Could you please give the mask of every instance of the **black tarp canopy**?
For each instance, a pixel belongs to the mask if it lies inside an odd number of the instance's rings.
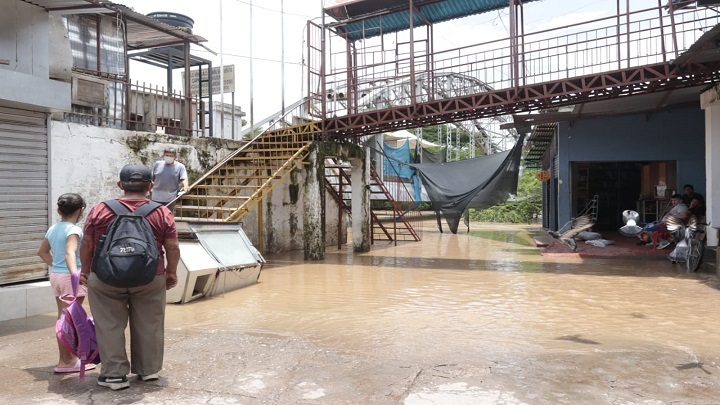
[[[457,233],[458,226],[463,213],[468,208],[482,210],[506,201],[510,195],[517,192],[518,177],[523,143],[525,136],[521,135],[516,144],[511,150],[467,160],[440,164],[411,164],[416,170],[426,190],[438,219],[438,226],[442,232],[440,216],[444,217],[452,233]]]

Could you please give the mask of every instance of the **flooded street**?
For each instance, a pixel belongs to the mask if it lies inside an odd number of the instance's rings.
[[[90,372],[84,384],[70,376],[62,377],[51,374],[55,353],[48,318],[0,322],[0,366],[3,370],[2,394],[7,403],[87,403],[107,400],[122,403],[367,404],[720,404],[720,290],[713,268],[707,266],[694,275],[662,258],[627,258],[587,259],[541,256],[530,235],[541,231],[538,227],[474,224],[471,233],[442,234],[430,226],[425,229],[422,242],[376,243],[370,253],[358,254],[329,247],[323,262],[302,262],[302,253],[270,256],[257,285],[185,304],[168,306],[166,358],[161,380],[154,385],[134,381],[129,391],[109,392],[94,385],[98,372]],[[12,347],[22,335],[23,353]],[[24,377],[32,393],[17,387]]]

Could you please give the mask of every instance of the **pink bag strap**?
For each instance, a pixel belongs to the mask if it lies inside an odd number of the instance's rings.
[[[71,273],[71,283],[73,294],[64,294],[58,298],[62,301],[69,305],[76,300],[78,292],[79,286],[79,272]]]
[[[71,273],[71,282],[73,293],[74,296],[77,297],[79,286],[79,272],[74,272],[76,273]]]

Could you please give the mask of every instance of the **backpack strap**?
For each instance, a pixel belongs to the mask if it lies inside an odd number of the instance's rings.
[[[114,212],[116,216],[124,215],[129,213],[131,212],[125,205],[121,203],[116,199],[110,199],[112,200],[107,200],[103,202],[106,206],[107,206]]]
[[[154,201],[149,201],[139,207],[135,210],[133,212],[134,214],[145,217],[155,210],[161,206],[162,205]]]
[[[131,211],[123,204],[115,199],[102,202],[105,204],[114,212],[116,216],[122,215],[126,215],[132,212],[137,215],[145,217],[149,214],[156,209],[162,205],[158,203],[153,201],[148,201],[133,211]]]

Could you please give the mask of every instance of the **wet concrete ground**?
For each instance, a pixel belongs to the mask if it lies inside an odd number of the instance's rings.
[[[474,223],[472,233],[443,234],[426,227],[422,243],[376,244],[370,253],[360,254],[329,248],[323,262],[302,262],[302,254],[270,256],[257,285],[182,305],[168,305],[165,364],[160,381],[145,384],[131,377],[131,389],[115,392],[95,385],[99,371],[90,371],[83,383],[74,375],[54,375],[52,371],[56,357],[52,314],[0,323],[0,397],[5,404],[88,404],[92,403],[203,404],[720,404],[720,285],[711,265],[692,275],[660,256],[633,258],[542,257],[532,241],[539,228]]]

